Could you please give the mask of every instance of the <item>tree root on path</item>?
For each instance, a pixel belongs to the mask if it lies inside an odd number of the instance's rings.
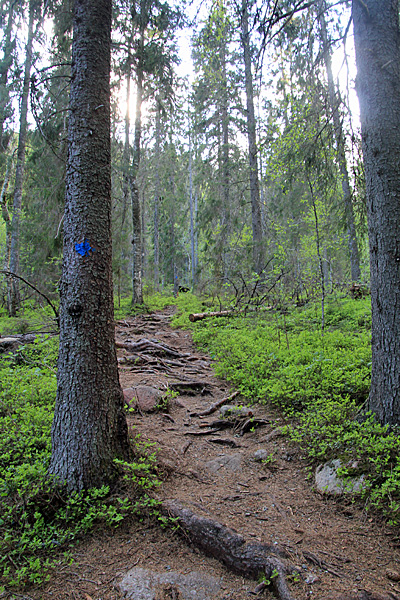
[[[162,505],[163,511],[169,516],[178,520],[180,530],[192,543],[206,554],[225,564],[227,568],[241,575],[252,578],[257,578],[264,573],[276,597],[280,600],[295,600],[289,590],[286,580],[286,575],[293,572],[293,567],[281,559],[288,558],[288,554],[284,549],[274,545],[272,546],[258,542],[247,542],[240,534],[216,521],[195,514],[176,501],[164,501]]]

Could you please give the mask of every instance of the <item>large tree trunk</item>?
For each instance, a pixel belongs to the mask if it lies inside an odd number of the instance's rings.
[[[262,242],[262,229],[260,203],[260,196],[258,175],[257,156],[256,126],[254,106],[254,97],[251,64],[250,33],[249,33],[247,0],[243,0],[241,10],[241,40],[244,60],[247,114],[247,126],[249,153],[250,189],[252,220],[253,248],[253,267],[257,273],[261,273],[264,266],[264,256]]]
[[[74,35],[72,51],[72,73],[70,99],[69,142],[64,230],[64,259],[60,290],[60,348],[58,364],[58,383],[56,405],[52,431],[52,456],[49,471],[69,490],[80,490],[101,486],[115,475],[114,457],[127,458],[129,454],[129,442],[122,390],[119,383],[114,338],[112,273],[111,218],[110,86],[111,0],[74,0]]]
[[[372,376],[369,407],[383,423],[400,424],[400,312],[398,304],[400,296],[400,141],[400,40],[398,0],[353,0],[352,5],[357,66],[357,91],[359,98],[367,194],[371,279],[372,325]]]
[[[357,238],[352,198],[352,193],[348,171],[345,148],[345,134],[339,110],[340,101],[340,97],[336,90],[332,70],[331,54],[324,12],[326,9],[326,2],[323,0],[318,4],[318,19],[320,26],[323,53],[325,66],[327,74],[328,90],[329,101],[331,110],[336,146],[336,154],[337,164],[340,172],[346,221],[347,225],[351,272],[351,277],[352,281],[358,281],[361,277],[358,243]]]
[[[20,123],[16,167],[13,205],[12,214],[11,239],[9,270],[13,273],[18,274],[19,270],[20,221],[22,201],[22,195],[24,171],[26,149],[27,131],[27,122],[28,104],[30,85],[30,76],[32,60],[33,24],[34,24],[35,2],[31,0],[29,6],[29,11],[28,34],[27,38],[23,85],[21,98]],[[20,296],[19,283],[17,278],[7,278],[7,307],[9,316],[15,316],[20,306]]]
[[[140,162],[141,142],[141,113],[143,93],[143,70],[139,64],[137,72],[136,109],[135,118],[134,147],[133,162],[130,177],[132,212],[133,236],[132,245],[133,243],[133,274],[132,272],[133,286],[132,305],[143,304],[142,265],[142,228],[141,213],[138,180],[138,174]]]

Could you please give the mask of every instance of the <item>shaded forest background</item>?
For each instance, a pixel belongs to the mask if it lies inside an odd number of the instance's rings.
[[[353,87],[350,12],[346,2],[332,7],[326,1],[265,3],[217,1],[196,9],[152,0],[114,3],[113,38],[112,165],[114,286],[118,299],[131,294],[133,303],[143,302],[143,291],[175,290],[179,285],[219,293],[224,287],[239,296],[245,282],[254,281],[263,272],[264,293],[273,289],[274,301],[302,303],[352,281],[368,281],[369,266],[366,240],[365,191],[357,117],[354,123],[349,104]],[[71,41],[71,3],[63,1],[18,3],[11,0],[1,4],[0,114],[1,153],[0,158],[2,219],[0,223],[0,258],[3,269],[23,276],[51,297],[56,298],[61,265]],[[33,291],[3,274],[1,286],[2,304],[11,316],[17,314],[21,301]],[[185,67],[190,49],[181,50],[189,25],[193,71]]]

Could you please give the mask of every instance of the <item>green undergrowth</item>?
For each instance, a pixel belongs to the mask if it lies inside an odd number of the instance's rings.
[[[400,444],[398,432],[376,423],[372,415],[366,414],[364,410],[369,391],[371,361],[370,338],[371,315],[369,299],[358,300],[330,298],[325,304],[325,329],[321,331],[321,305],[270,312],[266,311],[233,318],[214,318],[192,323],[188,319],[188,312],[202,312],[200,301],[186,299],[188,310],[183,302],[174,321],[176,325],[192,328],[195,343],[213,357],[216,374],[229,380],[250,404],[256,402],[275,406],[286,418],[284,431],[291,440],[299,445],[312,464],[318,464],[339,457],[343,463],[342,473],[343,477],[364,473],[365,479],[362,495],[367,506],[383,512],[391,524],[398,525],[400,521]]]
[[[80,494],[66,495],[47,474],[51,450],[51,427],[56,389],[57,340],[44,335],[40,340],[21,348],[15,355],[0,359],[0,594],[6,589],[16,589],[45,582],[50,569],[65,559],[76,542],[96,526],[117,527],[127,516],[142,519],[154,516],[164,523],[164,518],[159,515],[158,502],[152,497],[152,490],[160,484],[157,474],[155,449],[132,432],[132,441],[135,451],[135,458],[130,464],[115,460],[120,476],[114,487],[106,486]]]
[[[7,312],[4,307],[0,309],[0,335],[4,337],[19,334],[19,335],[38,331],[49,331],[56,330],[57,326],[55,322],[55,314],[49,305],[40,306],[32,302],[26,302],[22,304],[21,309],[16,317],[9,318]]]
[[[230,318],[216,318],[190,323],[189,314],[220,308],[208,300],[186,293],[176,297],[160,294],[146,297],[142,312],[161,310],[170,305],[177,306],[172,326],[192,329],[196,343],[213,357],[217,374],[231,381],[249,403],[256,402],[274,405],[287,418],[284,433],[308,455],[311,464],[321,463],[332,458],[342,458],[343,476],[363,473],[365,477],[364,498],[368,505],[383,512],[391,523],[398,525],[400,520],[400,445],[397,433],[376,423],[372,416],[363,414],[363,407],[368,395],[370,371],[370,313],[368,300],[330,299],[325,306],[325,330],[322,336],[320,307],[313,305],[302,309],[290,308],[284,312],[268,311]],[[43,335],[34,343],[20,348],[14,355],[0,359],[0,589],[16,589],[43,582],[52,567],[69,556],[73,545],[93,527],[116,527],[128,516],[141,519],[155,516],[164,524],[151,491],[159,484],[154,448],[133,434],[132,441],[135,447],[135,460],[130,464],[115,462],[121,476],[114,487],[106,486],[81,494],[66,495],[46,476],[51,450],[50,435],[56,389],[57,339]],[[117,318],[123,318],[132,313],[129,299],[122,301]]]

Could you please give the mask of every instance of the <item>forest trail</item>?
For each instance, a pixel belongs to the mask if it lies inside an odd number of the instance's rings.
[[[169,398],[168,407],[154,412],[136,411],[128,414],[128,421],[144,438],[156,443],[158,459],[164,480],[156,492],[159,499],[179,501],[199,516],[211,518],[241,533],[246,540],[278,545],[286,550],[302,575],[290,589],[296,600],[315,599],[400,599],[400,582],[388,578],[400,570],[400,541],[395,530],[388,528],[349,499],[325,498],[313,490],[312,479],[307,479],[307,464],[298,451],[277,434],[278,416],[267,407],[251,406],[254,419],[261,421],[257,428],[242,425],[249,420],[243,415],[231,427],[217,431],[206,425],[220,419],[219,410],[205,417],[193,416],[234,392],[225,381],[215,377],[210,358],[195,349],[189,332],[170,329],[169,322],[174,309],[170,308],[153,315],[144,315],[118,322],[116,329],[117,345],[135,344],[144,339],[150,342],[133,365],[124,358],[132,352],[118,348],[121,381],[123,389],[144,386],[165,390],[168,382],[198,382],[192,389],[181,389],[179,396]],[[114,530],[96,531],[73,551],[74,562],[53,574],[49,583],[39,590],[30,590],[24,598],[44,599],[115,600],[125,597],[119,585],[127,572],[134,567],[167,574],[176,573],[182,574],[199,573],[217,583],[214,591],[193,597],[211,600],[243,600],[252,596],[258,582],[232,574],[216,560],[205,556],[171,530],[164,530],[152,523],[131,521]],[[163,586],[155,596],[156,600],[186,598],[174,587]],[[171,355],[157,358],[151,343],[173,349]],[[266,450],[266,462],[256,462],[256,452]],[[269,599],[275,597],[265,589],[259,597]],[[240,406],[240,396],[232,401]],[[144,593],[134,598],[148,599]],[[363,590],[375,593],[363,596]]]

